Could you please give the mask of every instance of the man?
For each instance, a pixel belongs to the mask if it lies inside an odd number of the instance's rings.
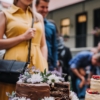
[[[95,67],[93,66],[100,66],[100,53],[96,54],[92,54],[94,53],[87,51],[83,51],[79,53],[74,57],[69,61],[71,62],[69,62],[72,73],[71,77],[72,81],[72,85],[73,91],[77,93],[76,88],[75,84],[76,86],[76,80],[78,77],[81,81],[81,84],[85,85],[85,77],[84,77],[78,72],[78,68],[80,67],[84,68],[84,71],[87,66],[91,66],[91,72],[95,73],[94,70]],[[89,76],[87,80],[90,80],[90,78]]]
[[[48,15],[48,10],[49,0],[36,0],[36,6],[37,12],[41,14],[42,15],[44,19],[45,31],[46,41],[48,49],[48,58],[49,70],[52,71],[55,69],[57,62],[57,50],[56,35],[56,30],[55,25],[46,19],[47,13]]]

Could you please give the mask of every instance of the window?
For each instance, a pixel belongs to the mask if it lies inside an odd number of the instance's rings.
[[[97,29],[95,28],[100,28],[100,8],[98,8],[94,10],[94,25],[93,23],[94,27],[92,28]],[[94,46],[97,46],[100,41],[100,35],[96,36],[95,34],[94,37]]]
[[[70,30],[70,19],[68,18],[64,19],[61,21],[61,32],[63,36],[69,36]]]
[[[86,47],[87,40],[86,42],[87,38],[87,12],[82,12],[84,13],[80,13],[76,15],[76,47],[80,48],[81,47]]]

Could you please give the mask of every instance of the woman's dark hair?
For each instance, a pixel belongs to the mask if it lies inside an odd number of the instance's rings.
[[[15,6],[16,4],[18,1],[19,0],[14,0],[13,3]]]
[[[36,6],[38,6],[40,2],[40,0],[36,0]],[[44,0],[42,1],[48,2],[51,0]]]

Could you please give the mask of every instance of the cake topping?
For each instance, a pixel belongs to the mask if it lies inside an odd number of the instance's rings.
[[[95,79],[99,80],[100,79],[100,75],[93,75],[92,78]]]
[[[95,90],[87,89],[87,92],[90,94],[99,94],[99,92]]]
[[[57,82],[61,82],[64,81],[64,78],[59,77],[54,74],[50,73],[51,72],[46,72],[46,68],[44,71],[45,72],[39,72],[41,71],[34,69],[36,68],[31,68],[33,69],[27,69],[23,75],[20,75],[19,80],[18,82],[23,83],[33,83],[31,84],[40,83],[42,82],[43,83],[53,84]]]

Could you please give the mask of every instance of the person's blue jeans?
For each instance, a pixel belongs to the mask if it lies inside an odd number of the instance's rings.
[[[79,83],[80,85],[81,81],[82,80],[78,79],[77,78],[76,83],[77,94],[79,98],[84,98],[85,96],[86,91],[87,87],[85,84],[82,88],[79,88]]]
[[[53,66],[49,66],[49,71],[54,71],[54,67]]]

